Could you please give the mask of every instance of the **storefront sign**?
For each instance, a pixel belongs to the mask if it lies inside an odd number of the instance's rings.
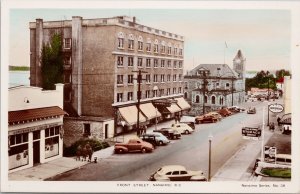
[[[267,162],[275,162],[277,150],[276,147],[265,146],[264,149],[264,160]]]
[[[269,105],[269,111],[273,112],[274,113],[279,113],[283,111],[284,109],[284,107],[280,104],[276,104],[278,103]]]
[[[244,139],[249,139],[258,140],[258,139],[261,135],[261,130],[260,128],[248,127],[243,127],[242,130],[242,135]]]
[[[63,123],[61,122],[57,122],[55,123],[47,124],[38,126],[30,127],[16,130],[12,131],[9,131],[8,135],[14,135],[18,134],[27,133],[35,131],[42,130],[44,129],[53,127],[63,125]]]

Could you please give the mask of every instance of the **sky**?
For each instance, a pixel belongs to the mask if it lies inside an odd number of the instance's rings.
[[[185,37],[184,50],[184,70],[190,70],[200,64],[223,64],[225,59],[225,63],[232,67],[232,60],[240,48],[246,59],[246,70],[251,71],[284,69],[290,69],[291,19],[290,11],[286,10],[231,10],[175,9],[138,9],[133,9],[33,9],[11,9],[9,22],[10,28],[10,48],[9,65],[30,66],[29,53],[29,46],[30,39],[29,26],[29,22],[34,22],[36,18],[41,18],[45,21],[51,21],[68,19],[69,20],[74,16],[81,16],[85,19],[120,16],[120,15],[135,16],[140,24],[184,36]]]

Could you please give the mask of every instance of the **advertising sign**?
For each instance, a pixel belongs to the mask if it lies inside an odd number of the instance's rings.
[[[242,130],[242,135],[244,139],[249,139],[258,140],[258,139],[261,135],[261,129],[258,127],[243,127]]]
[[[265,146],[264,149],[264,160],[267,162],[275,162],[277,150],[276,147]]]
[[[275,103],[277,104],[270,104],[269,107],[269,111],[273,112],[274,113],[279,113],[283,111],[284,109],[283,105],[279,104]]]

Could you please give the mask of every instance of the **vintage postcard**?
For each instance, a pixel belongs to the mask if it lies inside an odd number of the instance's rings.
[[[140,193],[300,193],[300,160],[299,103],[297,99],[299,95],[300,17],[300,2],[294,1],[120,1],[31,1],[3,0],[1,7],[1,192],[70,192],[91,193],[95,192]]]

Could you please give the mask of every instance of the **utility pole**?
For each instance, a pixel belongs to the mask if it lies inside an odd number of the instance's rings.
[[[204,76],[203,81],[203,85],[202,89],[203,97],[203,116],[205,113],[205,94],[207,83],[206,76],[206,72],[203,72],[203,78]]]
[[[233,106],[233,102],[234,96],[233,95],[233,91],[234,87],[233,89],[234,82],[234,78],[232,75],[231,80],[232,82],[231,87],[232,101],[231,106]]]
[[[268,92],[267,99],[269,103],[269,97],[270,95],[269,90],[269,86],[270,88],[269,83],[270,77],[268,77]]]
[[[147,72],[139,70],[140,71],[131,71],[134,72],[138,72],[138,74],[137,78],[133,78],[136,80],[137,80],[138,84],[137,101],[138,99],[137,106],[137,111],[138,109],[137,114],[137,135],[140,135],[140,129],[139,120],[140,106],[141,92],[140,88],[141,82],[142,80],[146,80],[147,79],[142,79],[142,73],[147,73]]]

